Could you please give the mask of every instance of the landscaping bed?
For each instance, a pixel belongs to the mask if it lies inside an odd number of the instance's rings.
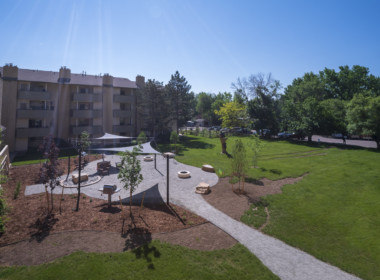
[[[34,264],[41,263],[78,250],[93,252],[121,251],[127,248],[134,248],[153,239],[159,239],[164,241],[197,249],[212,250],[231,247],[237,242],[228,235],[202,218],[176,205],[169,207],[165,204],[153,205],[132,205],[132,218],[129,214],[129,205],[120,206],[119,202],[114,202],[111,208],[107,208],[107,201],[93,198],[81,194],[79,212],[74,211],[77,199],[77,195],[64,195],[61,201],[61,195],[54,195],[54,210],[48,215],[47,211],[46,194],[42,193],[29,196],[24,195],[25,187],[39,182],[39,175],[40,164],[11,167],[7,182],[3,184],[4,194],[9,210],[7,215],[6,232],[0,236],[0,264]],[[47,253],[49,246],[52,242],[59,245],[62,250],[50,250],[50,252],[58,251],[58,253]],[[67,173],[67,159],[60,159],[61,166]],[[14,198],[18,182],[20,186],[18,197]],[[99,156],[90,156],[90,161],[99,159]],[[100,234],[102,237],[101,242],[94,242]],[[74,234],[77,238],[68,238]],[[105,244],[117,244],[109,247]],[[5,246],[13,243],[17,243],[10,246]],[[33,257],[28,256],[33,252]]]

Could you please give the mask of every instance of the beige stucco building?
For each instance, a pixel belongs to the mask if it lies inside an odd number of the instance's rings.
[[[71,73],[69,68],[61,67],[58,72],[22,69],[10,64],[0,67],[0,109],[1,125],[6,126],[5,141],[9,146],[11,152],[18,152],[27,151],[29,147],[34,147],[40,143],[42,138],[50,134],[59,139],[67,140],[72,137],[76,137],[84,130],[88,131],[94,138],[106,133],[128,136],[136,136],[138,132],[136,102],[137,89],[144,86],[145,80],[144,76],[137,76],[135,82],[125,78],[113,77],[109,74],[99,75],[88,75],[84,72],[80,74]]]

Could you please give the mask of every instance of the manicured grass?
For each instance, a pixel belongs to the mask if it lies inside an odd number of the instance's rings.
[[[247,173],[249,177],[277,179],[307,174],[301,181],[293,185],[284,186],[282,194],[266,196],[265,201],[269,203],[270,222],[263,231],[280,239],[291,245],[309,253],[324,261],[332,264],[365,279],[380,279],[380,153],[375,150],[338,148],[333,146],[309,146],[305,144],[295,144],[284,141],[268,141],[265,146],[258,161],[259,168],[251,168]],[[183,143],[184,147],[177,160],[187,164],[198,166],[207,163],[212,165],[217,169],[223,169],[223,175],[229,175],[231,169],[229,159],[225,156],[220,154],[221,149],[219,139],[212,139],[196,137],[190,137]],[[262,223],[252,220],[252,215],[241,218],[249,223]],[[230,138],[227,143],[229,151],[234,138]],[[249,141],[246,137],[245,144]]]
[[[78,252],[45,265],[21,267],[0,268],[0,278],[11,279],[196,279],[264,279],[278,279],[253,255],[242,245],[237,245],[230,249],[209,252],[192,250],[182,247],[155,241],[133,251],[121,253],[112,253],[103,254]]]
[[[253,227],[257,229],[259,228],[266,222],[267,218],[267,213],[266,213],[264,204],[260,203],[254,203],[256,204],[251,204],[250,209],[245,212],[241,219],[242,222]]]

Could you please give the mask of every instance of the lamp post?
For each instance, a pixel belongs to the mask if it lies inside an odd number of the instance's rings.
[[[79,158],[78,175],[78,188],[77,186],[78,191],[78,195],[77,199],[76,210],[74,211],[79,211],[80,192],[81,174],[81,164],[82,148],[82,144],[80,140],[78,143],[77,141],[77,149],[79,154]]]

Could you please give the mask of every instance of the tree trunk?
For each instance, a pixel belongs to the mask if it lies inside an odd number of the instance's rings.
[[[81,159],[82,149],[80,149],[79,152],[79,161],[78,178],[78,194],[76,207],[76,211],[79,211],[80,192],[81,174]]]
[[[51,198],[51,213],[53,210],[53,182],[50,182],[50,186],[51,194],[50,192]]]
[[[308,142],[312,142],[312,135],[311,135],[306,136],[308,137]]]
[[[377,148],[378,149],[380,149],[380,140],[376,140]]]
[[[130,189],[130,216],[132,216],[132,189]]]

